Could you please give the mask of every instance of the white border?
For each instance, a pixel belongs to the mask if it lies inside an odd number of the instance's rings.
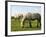
[[[12,2],[8,2],[8,20],[7,18],[8,22],[8,35],[14,35],[25,34],[33,34],[40,33],[44,33],[44,5],[42,4],[38,4],[26,3],[22,3]],[[15,32],[11,32],[11,17],[10,13],[11,15],[10,10],[10,5],[20,5],[31,6],[41,6],[41,22],[42,26],[41,24],[41,30],[33,31],[21,31]]]

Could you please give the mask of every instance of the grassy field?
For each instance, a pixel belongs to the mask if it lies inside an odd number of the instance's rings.
[[[39,27],[37,29],[37,20],[31,22],[32,26],[32,28],[29,27],[29,25],[28,21],[26,20],[24,24],[26,25],[24,25],[25,27],[23,29],[21,26],[21,20],[19,19],[14,18],[16,19],[11,19],[11,31],[30,31],[34,30],[32,31],[36,30],[40,30],[40,24],[39,22]],[[27,27],[28,25],[28,28],[25,28]]]

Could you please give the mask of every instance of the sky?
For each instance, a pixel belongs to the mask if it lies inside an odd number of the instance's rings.
[[[18,14],[25,14],[29,12],[34,13],[40,13],[41,11],[41,6],[24,6],[20,5],[22,6],[18,5],[11,5],[11,9],[10,7],[11,12],[11,16],[14,16]]]

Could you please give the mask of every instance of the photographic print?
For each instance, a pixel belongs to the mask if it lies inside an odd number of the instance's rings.
[[[34,30],[32,31],[36,30],[40,30],[41,28],[41,6],[27,6],[15,5],[11,5],[11,31],[30,31]]]
[[[26,3],[22,2],[8,2],[7,8],[8,10],[7,9],[8,13],[8,17],[7,21],[9,21],[7,23],[8,35],[20,35],[23,34],[21,35],[26,34],[37,34],[44,33],[44,3],[42,4],[38,3],[34,3],[24,2]]]

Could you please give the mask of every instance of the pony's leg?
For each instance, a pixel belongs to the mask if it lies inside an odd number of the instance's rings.
[[[21,27],[24,28],[24,21],[21,21]]]
[[[30,19],[29,21],[29,25],[31,29],[32,28]]]
[[[39,23],[37,19],[37,21],[37,27],[38,29],[38,25]]]
[[[37,29],[39,26],[40,22],[41,21],[37,20]]]
[[[22,19],[21,22],[21,26],[23,29],[23,23],[24,19]]]
[[[41,27],[41,21],[39,22],[40,24],[40,29]]]
[[[41,20],[40,22],[40,29],[41,27]]]
[[[24,22],[26,18],[25,15],[21,21],[21,27],[24,28]]]
[[[23,27],[23,22],[21,20],[21,27]]]
[[[39,24],[41,29],[41,21],[38,20],[37,23],[37,29],[39,26]]]
[[[23,20],[23,24],[22,28],[24,28],[24,22]]]

